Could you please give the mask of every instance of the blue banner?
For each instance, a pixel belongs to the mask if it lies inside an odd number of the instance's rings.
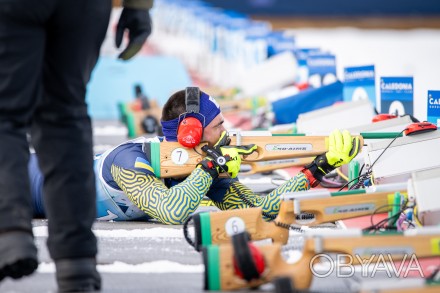
[[[312,54],[308,56],[307,61],[307,65],[309,69],[309,75],[318,74],[322,76],[328,73],[331,73],[336,75],[336,59],[334,55],[328,54]]]
[[[427,119],[428,121],[437,125],[437,127],[440,127],[440,91],[436,91],[430,90],[428,93],[427,114]]]
[[[398,115],[410,114],[411,116],[413,113],[413,77],[382,77],[380,80],[381,108],[381,113],[386,113]]]
[[[343,91],[344,101],[350,101],[364,99],[369,99],[374,107],[376,106],[375,79],[375,68],[373,64],[368,66],[348,67],[344,68],[344,87]]]
[[[268,57],[287,51],[290,51],[294,53],[295,49],[296,49],[295,42],[295,38],[292,36],[287,36],[284,32],[276,31],[277,32],[272,32],[267,36],[268,48]]]
[[[310,54],[317,54],[322,50],[319,48],[297,48],[294,52],[296,59],[297,57],[298,65],[301,66],[306,66],[307,64],[307,59]]]
[[[317,54],[321,51],[320,48],[299,48],[295,49],[294,54],[297,60],[298,66],[298,76],[296,82],[299,83],[308,83],[308,79],[309,75],[307,64],[307,59],[310,54]]]
[[[295,122],[300,114],[312,111],[332,105],[343,100],[342,94],[343,86],[340,81],[335,81],[337,82],[315,89],[311,88],[301,91],[297,94],[283,99],[278,100],[272,103],[272,109],[275,116],[275,120],[276,124],[285,124]]]

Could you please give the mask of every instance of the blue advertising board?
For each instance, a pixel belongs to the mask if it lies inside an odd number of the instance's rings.
[[[344,86],[343,91],[344,101],[354,101],[364,99],[369,99],[374,107],[376,106],[375,79],[375,69],[374,65],[370,65],[366,66],[348,67],[344,68]]]
[[[317,88],[321,86],[330,84],[336,81],[336,56],[331,54],[325,53],[320,54],[312,54],[308,55],[307,59],[308,79],[308,83],[313,87]]]
[[[440,91],[429,90],[428,92],[427,115],[427,119],[428,121],[437,125],[437,127],[440,127]]]
[[[381,77],[380,80],[381,108],[381,113],[386,113],[393,114],[401,116],[401,115],[408,114],[413,115],[413,77]]]

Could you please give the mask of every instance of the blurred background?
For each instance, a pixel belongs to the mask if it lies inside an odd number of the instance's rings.
[[[439,99],[440,79],[440,2],[435,0],[414,1],[406,0],[380,0],[360,1],[338,0],[331,1],[321,0],[300,1],[292,0],[246,0],[240,1],[156,0],[152,10],[153,32],[141,53],[125,64],[115,59],[119,51],[114,47],[114,32],[120,9],[115,7],[98,65],[94,70],[87,97],[90,113],[95,121],[124,121],[120,105],[133,102],[136,96],[135,86],[140,87],[143,95],[154,101],[159,109],[173,92],[190,85],[200,86],[204,91],[224,102],[221,107],[225,110],[231,101],[241,101],[231,119],[240,120],[236,114],[244,111],[272,113],[265,116],[266,126],[296,122],[298,115],[337,103],[364,99],[369,100],[376,113],[411,114],[421,121],[429,120],[437,123],[438,104],[428,104],[429,96]],[[289,117],[276,106],[282,101],[293,101],[297,110]],[[336,91],[328,92],[326,88],[319,92],[315,90],[338,82]],[[245,124],[232,123],[231,125],[239,128]],[[254,128],[257,123],[251,122],[247,128]],[[160,120],[160,110],[154,116]]]

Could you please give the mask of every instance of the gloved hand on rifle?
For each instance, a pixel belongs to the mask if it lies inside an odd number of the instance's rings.
[[[312,187],[317,186],[324,176],[336,168],[348,163],[357,155],[361,147],[359,137],[352,137],[348,131],[344,130],[342,133],[338,130],[334,130],[330,135],[328,141],[328,151],[324,154],[317,156],[312,163],[306,166],[302,171],[308,179]]]
[[[152,30],[151,18],[150,17],[149,10],[152,6],[152,0],[124,0],[123,3],[124,8],[123,8],[117,27],[115,41],[116,47],[119,48],[122,42],[125,30],[129,32],[128,36],[129,40],[127,47],[119,54],[118,59],[127,60],[131,58],[139,52]]]
[[[208,155],[200,162],[201,163],[197,166],[209,173],[214,179],[218,177],[219,173],[228,173],[231,178],[235,178],[238,174],[240,169],[241,161],[241,155],[249,155],[253,153],[257,148],[256,144],[252,144],[244,146],[229,146],[230,140],[228,136],[226,131],[223,131],[220,138],[217,142],[212,148],[207,145],[203,146],[202,149]]]

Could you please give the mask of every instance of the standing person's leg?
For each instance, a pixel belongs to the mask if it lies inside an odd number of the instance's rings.
[[[37,251],[33,241],[32,230],[32,209],[27,164],[29,156],[29,148],[26,137],[26,133],[41,89],[40,83],[45,35],[44,28],[44,22],[50,12],[52,0],[32,1],[24,0],[10,1],[0,0],[0,280],[7,276],[18,278],[31,273],[37,268]]]
[[[111,0],[58,0],[55,12],[47,26],[47,37],[43,79],[44,89],[43,98],[36,111],[32,129],[32,141],[37,153],[41,170],[45,179],[43,190],[46,214],[49,220],[49,230],[48,247],[51,257],[55,260],[58,284],[60,291],[77,290],[78,286],[83,290],[100,289],[100,279],[96,271],[95,258],[97,251],[96,239],[91,229],[96,213],[95,177],[93,171],[93,151],[91,123],[85,100],[86,87],[98,58],[101,45],[107,29],[111,7]]]

